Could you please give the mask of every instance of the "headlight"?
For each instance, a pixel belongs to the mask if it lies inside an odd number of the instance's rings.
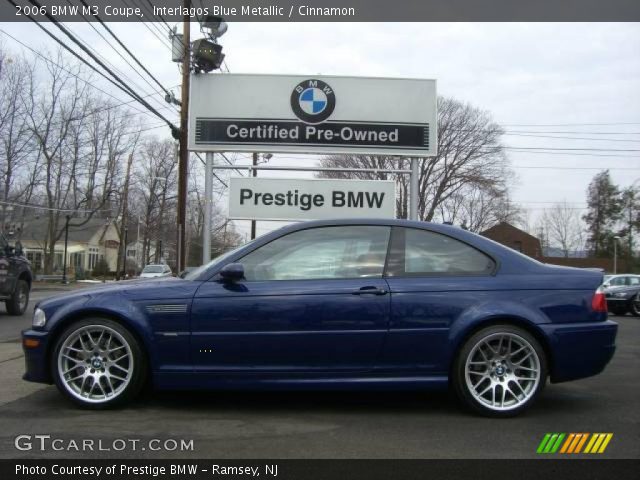
[[[626,293],[621,292],[619,293],[615,293],[614,292],[613,297],[620,298],[625,298],[629,295]]]
[[[46,316],[44,311],[38,308],[37,307],[34,311],[33,317],[32,324],[35,327],[42,327],[45,325],[46,321]]]

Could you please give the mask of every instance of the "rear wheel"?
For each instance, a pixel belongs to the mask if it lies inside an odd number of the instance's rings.
[[[17,280],[16,286],[12,295],[5,303],[7,311],[10,315],[20,316],[26,311],[29,300],[29,285],[27,281],[23,280]]]
[[[83,320],[73,324],[62,333],[57,342],[53,353],[52,364],[53,376],[58,389],[75,403],[87,408],[100,409],[118,405],[134,398],[140,391],[145,382],[146,370],[146,358],[138,342],[129,331],[118,323],[108,319],[96,318]]]
[[[487,416],[498,417],[515,416],[530,406],[545,384],[547,375],[547,369],[544,351],[538,341],[525,330],[511,325],[497,325],[480,330],[465,342],[455,362],[452,374],[453,385],[460,399],[473,410]]]

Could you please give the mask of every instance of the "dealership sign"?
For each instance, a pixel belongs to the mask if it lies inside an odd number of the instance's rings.
[[[201,74],[191,76],[189,149],[195,151],[244,151],[340,154],[348,153],[361,154],[418,156],[434,156],[437,150],[436,97],[436,80],[412,79],[232,74]]]
[[[395,185],[394,181],[294,179],[235,177],[230,179],[229,208],[229,218],[239,219],[286,220],[299,220],[358,217],[379,218],[395,218]]]

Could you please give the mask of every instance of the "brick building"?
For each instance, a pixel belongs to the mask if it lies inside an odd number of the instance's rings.
[[[506,222],[502,222],[480,233],[479,234],[495,241],[531,257],[539,259],[542,255],[542,248],[540,240],[534,236]]]

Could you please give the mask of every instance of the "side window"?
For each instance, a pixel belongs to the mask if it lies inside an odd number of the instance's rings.
[[[615,286],[622,286],[625,284],[624,277],[616,277],[611,280],[610,285]]]
[[[469,275],[490,274],[495,269],[495,263],[490,257],[467,244],[442,234],[423,230],[407,228],[396,228],[394,234],[392,252],[388,267],[390,276],[450,275]]]
[[[238,261],[244,266],[246,281],[329,279],[339,279],[369,277],[382,278],[390,232],[390,227],[378,226],[337,226],[331,227],[313,228],[292,233],[277,239],[257,249]]]
[[[639,285],[640,283],[640,278],[636,277],[629,277],[629,285]]]

